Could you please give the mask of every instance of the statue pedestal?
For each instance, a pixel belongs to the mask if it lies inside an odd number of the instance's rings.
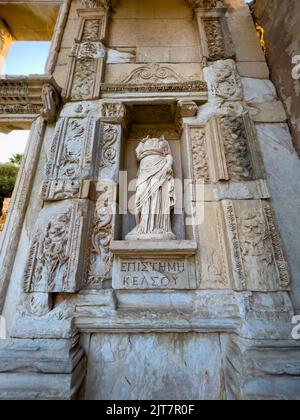
[[[159,289],[163,290],[176,289],[186,290],[198,288],[196,276],[195,261],[195,256],[197,249],[197,244],[193,241],[178,241],[174,240],[157,242],[137,240],[139,241],[113,241],[111,247],[114,256],[113,273],[113,279],[112,283],[114,289],[143,289],[148,290]]]
[[[167,233],[161,233],[143,234],[145,235],[140,234],[136,234],[132,232],[133,233],[129,233],[126,237],[126,241],[139,241],[137,242],[144,241],[150,242],[155,241],[169,241],[176,240],[176,236],[171,232]]]

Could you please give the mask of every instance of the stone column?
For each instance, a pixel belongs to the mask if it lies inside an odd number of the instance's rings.
[[[104,101],[101,103],[100,132],[101,136],[100,143],[101,153],[100,151],[99,169],[95,192],[95,208],[92,217],[91,227],[89,239],[90,247],[88,254],[87,281],[87,287],[94,289],[101,289],[105,283],[111,282],[112,254],[110,247],[115,235],[117,220],[116,212],[117,206],[117,188],[121,163],[121,154],[122,138],[126,129],[126,109],[125,105],[117,101]]]

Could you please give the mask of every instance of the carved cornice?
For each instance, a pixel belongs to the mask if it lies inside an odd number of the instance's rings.
[[[153,84],[149,83],[139,84],[110,84],[104,83],[101,87],[101,92],[104,93],[157,93],[180,92],[207,92],[207,86],[206,82],[200,81],[188,81],[190,82],[174,83],[161,83]]]
[[[48,75],[43,76],[13,77],[12,76],[6,77],[0,79],[0,129],[5,132],[11,131],[12,129],[23,128],[28,125],[30,126],[34,119],[41,115],[48,123],[54,123],[56,119],[61,102],[60,92],[61,90],[52,77]]]
[[[185,0],[185,1],[193,10],[199,8],[206,9],[219,8],[217,7],[223,8],[224,6],[224,0]]]

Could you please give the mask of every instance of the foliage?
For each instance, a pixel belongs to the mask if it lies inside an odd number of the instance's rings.
[[[0,207],[2,207],[2,203],[4,198],[10,197],[12,194],[18,173],[20,166],[12,163],[3,163],[5,164],[0,164]]]
[[[15,154],[9,159],[10,163],[12,163],[16,165],[19,165],[20,167],[23,158],[23,154],[17,153]]]

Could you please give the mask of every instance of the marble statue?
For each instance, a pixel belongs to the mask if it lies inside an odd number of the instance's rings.
[[[140,142],[136,150],[137,158],[140,164],[136,189],[135,207],[136,213],[136,221],[137,225],[132,232],[127,235],[126,240],[174,240],[176,238],[171,229],[171,211],[175,204],[175,184],[173,174],[173,158],[169,143],[164,137],[158,138],[153,138],[147,137]]]

